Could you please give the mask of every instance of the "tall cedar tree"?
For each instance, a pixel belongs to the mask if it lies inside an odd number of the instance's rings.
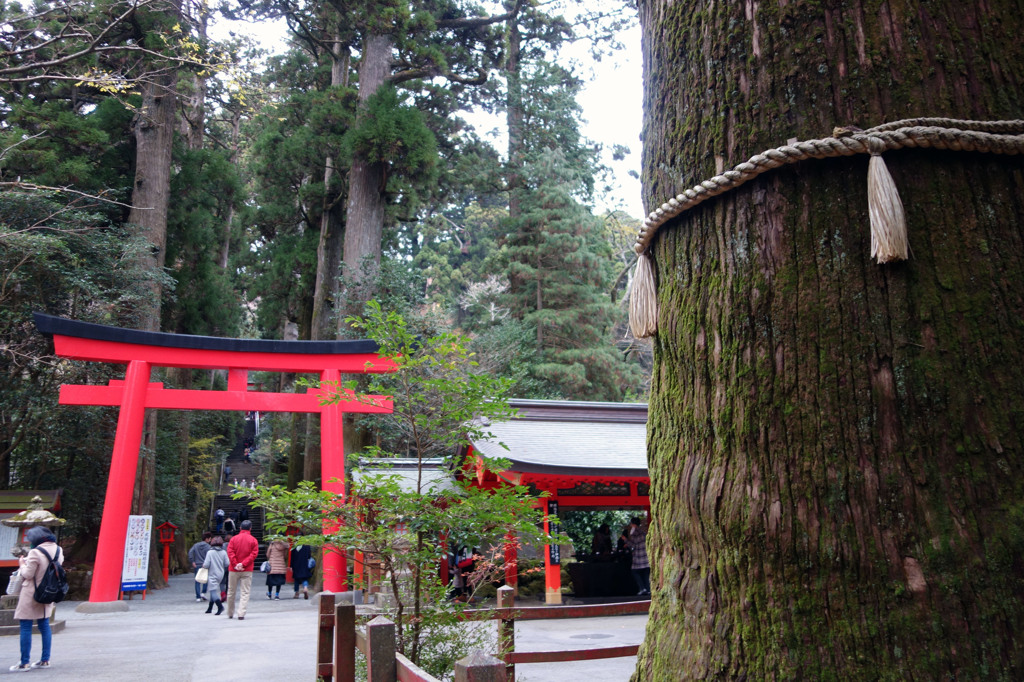
[[[526,194],[521,206],[521,215],[498,256],[505,262],[511,286],[507,298],[513,316],[522,319],[534,330],[539,362],[532,369],[533,374],[550,386],[557,396],[570,399],[622,400],[627,390],[640,384],[637,368],[626,363],[612,341],[610,333],[619,311],[607,293],[612,277],[612,260],[608,243],[604,240],[602,222],[574,197],[581,181],[578,170],[567,163],[560,150],[549,150],[524,167],[524,178],[537,184]]]
[[[1024,214],[1020,158],[923,150],[889,152],[884,157],[904,199],[913,254],[909,261],[879,266],[870,259],[866,189],[867,156],[807,162],[765,175],[672,221],[652,245],[657,266],[659,317],[649,427],[653,523],[649,541],[654,599],[635,679],[867,680],[912,679],[1012,680],[1024,670],[1024,572],[1024,459],[1020,415],[1024,413],[1024,249],[1020,229]],[[889,2],[696,3],[643,0],[640,5],[646,73],[643,180],[646,205],[652,207],[726,168],[789,140],[827,137],[835,126],[870,126],[923,115],[977,120],[1018,119],[1024,107],[1024,22],[1017,2],[965,3],[948,0]]]

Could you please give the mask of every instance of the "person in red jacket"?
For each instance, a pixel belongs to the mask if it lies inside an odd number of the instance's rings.
[[[247,520],[241,523],[239,534],[231,538],[227,550],[229,569],[227,601],[227,608],[229,619],[234,617],[236,593],[240,592],[240,599],[238,607],[238,620],[244,620],[250,595],[254,562],[258,552],[258,542],[251,534],[251,521]]]

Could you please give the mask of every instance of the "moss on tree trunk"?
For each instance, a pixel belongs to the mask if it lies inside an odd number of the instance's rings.
[[[713,679],[1020,679],[1024,674],[1024,476],[1024,234],[1024,165],[1018,158],[919,150],[885,154],[906,208],[913,257],[906,263],[878,267],[869,260],[866,156],[802,163],[766,175],[671,222],[654,242],[660,307],[649,436],[654,522],[649,539],[655,594],[646,641],[639,655],[637,680]],[[997,120],[1023,117],[1024,23],[1017,2],[677,2],[641,0],[646,72],[644,190],[650,207],[769,146],[827,136],[836,125],[870,126],[915,115]]]

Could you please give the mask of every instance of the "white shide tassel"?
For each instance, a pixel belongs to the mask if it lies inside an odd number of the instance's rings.
[[[638,256],[636,272],[631,286],[629,311],[630,325],[634,338],[645,338],[653,336],[657,330],[657,303],[654,274],[651,258],[646,252]]]
[[[871,255],[880,264],[907,259],[909,250],[905,214],[896,186],[880,154],[873,153],[870,158],[868,177],[868,199],[871,228]]]

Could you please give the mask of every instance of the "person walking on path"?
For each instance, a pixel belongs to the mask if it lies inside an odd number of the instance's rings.
[[[311,548],[307,546],[300,545],[291,550],[290,559],[290,564],[292,569],[295,593],[294,591],[293,599],[299,599],[300,587],[304,598],[308,600],[309,596],[308,591],[308,582],[312,577],[313,573]]]
[[[633,517],[624,536],[627,545],[632,551],[631,571],[639,589],[638,596],[650,595],[650,584],[649,580],[650,568],[646,550],[646,539],[647,529],[641,523],[640,517]]]
[[[191,547],[188,552],[188,559],[193,569],[193,573],[197,574],[199,570],[204,564],[206,556],[211,547],[209,542],[213,534],[209,531],[204,531],[202,535],[202,539]],[[204,601],[208,588],[208,584],[194,582],[195,586],[196,602]]]
[[[214,516],[215,520],[215,532],[219,534],[223,531],[223,527],[225,515],[225,513],[222,508],[218,508],[215,512]]]
[[[275,598],[279,600],[281,586],[285,584],[286,580],[287,565],[289,548],[287,542],[280,540],[275,540],[269,544],[267,551],[267,561],[269,562],[270,568],[266,581],[268,599]],[[276,588],[273,597],[272,596],[272,588]]]
[[[215,604],[217,608],[216,615],[221,615],[224,609],[222,601],[222,596],[225,577],[228,571],[229,560],[224,548],[224,543],[222,537],[218,536],[212,538],[210,542],[210,549],[207,553],[202,566],[208,570],[209,605],[205,613],[210,614]]]
[[[56,543],[56,538],[50,530],[40,525],[27,530],[25,538],[32,548],[27,555],[19,558],[19,570],[22,580],[18,601],[14,616],[20,623],[20,664],[11,666],[9,670],[20,672],[37,668],[46,669],[50,667],[52,635],[49,620],[55,605],[38,603],[34,598],[36,585],[43,576],[51,561],[55,561],[59,564],[63,563],[62,551]],[[30,664],[33,620],[41,633],[42,647],[40,660]]]
[[[239,595],[238,614],[238,620],[244,620],[250,595],[252,580],[253,565],[258,552],[258,542],[251,534],[251,521],[247,521],[241,523],[239,534],[232,538],[228,544],[227,553],[229,561],[227,608],[229,619],[234,618],[236,595]]]

